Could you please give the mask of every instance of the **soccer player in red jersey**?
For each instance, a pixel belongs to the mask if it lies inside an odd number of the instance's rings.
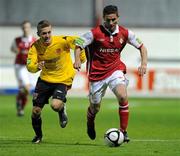
[[[87,53],[87,67],[89,82],[89,98],[90,104],[87,111],[87,132],[90,138],[93,140],[96,138],[95,125],[95,118],[100,109],[101,100],[104,95],[108,86],[110,88],[117,98],[119,106],[119,110],[118,110],[120,121],[120,129],[124,135],[124,142],[129,142],[130,140],[127,134],[128,121],[129,115],[127,91],[127,79],[125,78],[126,68],[125,64],[121,61],[120,56],[123,49],[127,43],[131,44],[140,51],[141,60],[141,64],[138,68],[139,75],[142,76],[146,73],[147,63],[147,50],[141,41],[137,38],[133,32],[124,27],[118,25],[118,18],[119,18],[117,6],[110,5],[105,7],[103,11],[103,15],[104,23],[94,28],[80,37],[80,38],[76,40],[76,44],[74,68],[78,70],[81,68],[81,63],[79,57],[81,49],[85,48]]]
[[[23,32],[22,36],[16,37],[13,42],[11,46],[11,51],[16,54],[15,61],[15,72],[18,84],[19,91],[16,97],[17,115],[19,116],[23,116],[24,114],[24,108],[27,103],[27,100],[28,94],[30,90],[31,84],[31,80],[30,80],[32,76],[30,74],[27,70],[26,67],[26,63],[28,52],[29,49],[32,43],[36,40],[35,37],[32,36],[31,31],[31,23],[28,21],[24,21],[21,25],[22,30]]]

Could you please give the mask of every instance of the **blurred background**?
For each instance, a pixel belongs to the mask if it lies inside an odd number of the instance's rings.
[[[45,19],[49,20],[53,26],[53,31],[54,35],[81,35],[93,27],[102,22],[102,13],[103,7],[110,4],[117,5],[119,9],[120,19],[119,24],[124,26],[133,31],[144,43],[148,50],[148,70],[145,77],[141,78],[137,75],[137,68],[140,62],[139,55],[139,51],[131,46],[127,45],[122,53],[122,59],[127,66],[128,70],[126,78],[129,79],[129,84],[128,89],[130,97],[180,97],[180,17],[180,0],[50,0],[0,0],[0,80],[0,94],[13,94],[17,92],[17,84],[14,71],[14,61],[15,55],[10,51],[10,47],[14,38],[22,34],[20,27],[20,24],[25,20],[29,20],[33,26],[33,33],[36,37],[36,26],[39,21]],[[87,95],[88,91],[87,84],[87,79],[85,73],[85,67],[83,70],[77,73],[72,89],[69,94],[71,96],[78,96]],[[39,74],[39,73],[34,74],[34,85]],[[107,92],[107,96],[113,96],[109,90]]]

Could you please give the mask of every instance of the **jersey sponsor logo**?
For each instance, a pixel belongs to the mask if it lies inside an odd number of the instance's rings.
[[[45,59],[45,63],[56,63],[60,58],[61,57],[57,57],[52,59],[46,60]]]
[[[99,51],[103,53],[107,53],[120,52],[120,49],[118,48],[100,48],[100,50]]]
[[[46,60],[45,61],[45,68],[51,70],[57,70],[61,67],[60,66],[59,67],[57,63],[60,58],[59,56],[57,57],[52,59]]]

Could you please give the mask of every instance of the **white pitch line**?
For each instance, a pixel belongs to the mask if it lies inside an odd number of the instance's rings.
[[[180,139],[131,139],[132,142],[180,142]],[[27,140],[32,138],[24,137],[10,137],[0,136],[0,140]]]
[[[16,140],[17,138],[17,140],[30,139],[27,137],[10,137],[0,136],[0,140],[3,139],[3,140],[10,139]]]
[[[136,142],[180,142],[180,139],[171,139],[173,140],[169,139],[131,139],[131,141]]]

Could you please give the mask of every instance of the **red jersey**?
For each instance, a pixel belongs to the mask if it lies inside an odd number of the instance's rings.
[[[102,26],[99,26],[91,30],[94,39],[93,41],[86,49],[88,61],[88,66],[89,80],[92,81],[98,81],[103,79],[111,75],[114,71],[119,70],[126,72],[126,67],[124,63],[120,60],[120,55],[128,40],[128,30],[123,27],[119,26],[118,27],[119,31],[113,35],[111,37],[108,31]]]
[[[17,47],[16,48],[20,51],[16,54],[15,63],[16,64],[26,65],[27,55],[28,57],[28,51],[32,44],[32,43],[37,39],[31,36],[29,37],[17,37],[15,40],[15,45],[13,45]]]

